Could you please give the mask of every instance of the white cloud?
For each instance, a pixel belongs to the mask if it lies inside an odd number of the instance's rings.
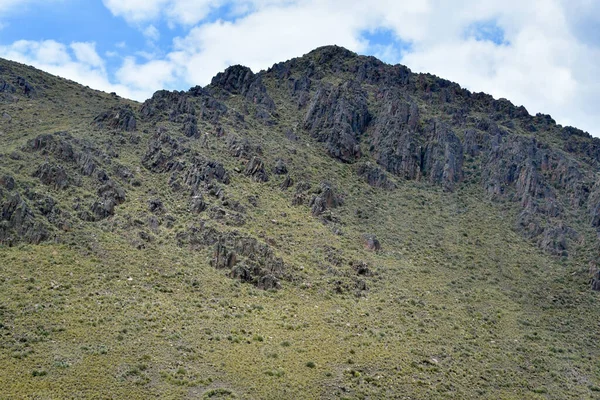
[[[20,40],[8,46],[0,46],[0,57],[31,65],[48,72],[106,92],[114,91],[125,97],[143,99],[149,96],[153,92],[121,84],[114,84],[109,80],[104,63],[95,50],[95,44],[89,43],[75,42],[68,46],[51,40],[43,41],[30,41]]]
[[[147,98],[156,90],[169,86],[175,78],[174,71],[175,67],[173,63],[165,60],[155,60],[142,64],[137,64],[132,57],[128,57],[120,69],[116,73],[116,77],[119,82],[137,93],[148,93]]]
[[[81,63],[89,65],[89,66],[104,69],[104,62],[101,58],[97,53],[95,47],[95,43],[89,43],[75,42],[70,46],[74,53],[76,60]]]
[[[147,38],[152,41],[157,41],[160,37],[160,33],[158,29],[153,25],[150,25],[143,30],[143,35]]]
[[[104,5],[110,10],[113,15],[122,17],[128,21],[136,24],[156,20],[164,16],[171,22],[187,25],[195,24],[205,18],[213,8],[217,8],[226,2],[223,0],[120,0],[103,0]]]

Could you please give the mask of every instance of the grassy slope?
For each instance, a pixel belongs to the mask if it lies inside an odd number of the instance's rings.
[[[25,245],[0,249],[0,372],[0,398],[195,398],[199,397],[278,398],[592,398],[600,389],[596,295],[585,290],[585,278],[578,263],[551,258],[512,231],[513,207],[486,201],[473,183],[465,183],[453,194],[420,182],[398,182],[399,188],[391,193],[371,188],[356,178],[352,167],[324,157],[320,145],[303,136],[299,143],[284,140],[285,122],[273,129],[251,124],[247,134],[263,146],[269,166],[282,151],[295,179],[329,180],[345,194],[346,204],[336,211],[342,235],[310,216],[308,207],[290,207],[291,192],[280,192],[277,177],[262,185],[234,172],[226,194],[247,206],[247,224],[237,230],[269,240],[296,277],[278,292],[262,291],[231,280],[208,265],[209,252],[177,247],[174,236],[194,221],[186,212],[187,201],[167,188],[168,175],[155,175],[137,166],[145,145],[124,144],[118,161],[136,171],[142,187],[127,186],[128,200],[113,219],[95,225],[83,223],[67,235],[66,244]],[[0,106],[14,118],[1,126],[4,155],[41,133],[67,129],[72,135],[103,143],[120,138],[89,127],[94,115],[122,100],[54,79],[47,96]],[[137,234],[125,221],[147,217],[146,201],[158,191],[169,212],[178,219],[172,230],[162,226],[144,251],[130,245]],[[336,281],[353,285],[350,261],[367,260],[376,276],[367,279],[368,292],[359,298],[350,290],[340,294],[334,290]],[[34,158],[18,161],[0,157],[0,172],[8,171],[33,184]],[[211,137],[204,153],[223,162],[230,172],[240,161],[223,156],[225,140]],[[366,232],[377,234],[384,250],[375,254],[364,250],[359,236]],[[86,185],[62,192],[47,191],[66,205],[72,196],[86,196]],[[259,197],[258,209],[246,203],[250,194]],[[355,209],[368,210],[369,219],[358,219]],[[331,254],[341,254],[342,263],[333,266]],[[282,112],[282,121],[294,118]]]

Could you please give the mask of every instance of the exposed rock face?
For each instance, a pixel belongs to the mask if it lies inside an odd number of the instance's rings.
[[[5,189],[12,190],[15,188],[15,181],[13,177],[9,175],[3,175],[5,176],[0,176],[0,187],[4,187]]]
[[[429,130],[431,133],[431,137],[424,149],[422,163],[422,174],[428,177],[431,182],[437,184],[442,184],[447,190],[453,190],[456,183],[462,179],[463,175],[463,148],[460,140],[448,127],[441,123],[433,122]]]
[[[159,214],[165,212],[165,208],[163,203],[160,198],[155,198],[148,201],[148,208],[150,212]]]
[[[252,103],[263,107],[267,110],[271,111],[275,109],[275,103],[268,94],[265,86],[260,75],[256,75],[247,67],[239,65],[235,65],[228,68],[223,72],[216,75],[211,82],[211,86],[222,90],[231,94],[238,94],[243,96]]]
[[[224,104],[213,97],[210,92],[198,86],[189,89],[188,94],[191,96],[200,104],[199,110],[196,111],[196,115],[203,120],[216,124],[222,116],[227,115],[228,109]]]
[[[43,184],[54,187],[55,189],[60,190],[67,188],[69,184],[69,179],[67,174],[63,167],[59,165],[55,165],[48,163],[44,163],[38,167],[33,176],[38,177]]]
[[[403,178],[412,180],[421,178],[422,144],[417,130],[420,126],[420,115],[417,105],[400,97],[398,93],[392,91],[388,91],[383,94],[382,106],[379,113],[373,122],[374,128],[371,145],[371,149],[375,152],[376,161],[388,171]]]
[[[207,206],[202,195],[201,194],[197,194],[192,197],[190,205],[190,211],[193,213],[198,214],[204,211],[207,207]]]
[[[367,104],[367,95],[363,88],[355,81],[349,81],[337,86],[329,84],[324,84],[319,88],[311,101],[304,120],[304,128],[308,130],[313,137],[325,144],[328,154],[344,162],[352,162],[361,155],[359,143],[360,135],[364,133],[371,118]]]
[[[362,177],[368,184],[374,187],[380,188],[388,190],[392,190],[396,188],[396,185],[388,178],[387,174],[374,164],[368,162],[363,164],[359,165],[357,172],[358,176]]]
[[[96,221],[108,218],[114,215],[116,206],[122,204],[126,199],[126,195],[125,190],[112,181],[110,181],[98,189],[98,193],[99,199],[94,202],[91,207],[92,214],[93,214]]]
[[[18,76],[15,81],[16,86],[22,91],[22,93],[28,97],[34,97],[36,93],[36,89],[33,84],[32,84],[23,77]]]
[[[555,255],[560,256],[567,257],[569,248],[567,240],[578,240],[579,234],[573,229],[560,223],[556,227],[549,227],[545,230],[542,238],[540,242],[540,247],[545,250]]]
[[[183,92],[161,90],[154,93],[152,97],[144,102],[140,110],[142,117],[146,119],[157,120],[165,114],[171,122],[176,122],[180,117],[184,117],[187,115],[195,115],[196,111],[189,97]]]
[[[228,173],[222,164],[212,160],[208,160],[197,157],[192,160],[191,166],[187,170],[184,180],[187,185],[191,187],[194,192],[196,192],[201,183],[208,183],[215,180],[224,184],[229,184],[230,178]]]
[[[160,128],[155,135],[148,141],[148,148],[141,160],[143,166],[153,172],[164,172],[180,170],[184,167],[177,158],[184,154],[184,149],[182,149],[177,140],[174,139],[163,131]]]
[[[308,192],[312,186],[307,182],[302,181],[297,184],[295,193],[293,198],[292,199],[292,205],[296,206],[306,204],[308,200]]]
[[[371,145],[378,163],[391,173],[410,180],[425,178],[435,184],[441,184],[446,190],[453,190],[455,186],[463,177],[463,168],[464,152],[462,142],[446,124],[434,120],[425,125],[421,122],[418,106],[413,102],[404,98],[392,89],[380,94],[381,100],[380,111],[374,121],[374,130]]]
[[[14,93],[16,92],[16,88],[12,85],[5,81],[4,79],[0,78],[0,93]]]
[[[43,155],[51,155],[60,160],[75,164],[83,175],[90,176],[96,171],[97,165],[89,151],[84,150],[78,151],[71,143],[72,139],[68,134],[61,132],[53,135],[49,134],[41,135],[29,141],[24,150],[38,152]]]
[[[281,190],[287,190],[288,188],[292,187],[294,183],[292,178],[288,175],[287,175],[283,181],[280,186]]]
[[[252,177],[253,180],[257,182],[268,182],[269,178],[265,170],[264,162],[260,158],[256,157],[252,157],[252,158],[246,165],[245,172],[244,170],[245,175]]]
[[[100,128],[107,128],[130,132],[135,131],[137,126],[135,114],[130,106],[122,106],[104,112],[95,117],[93,122]]]
[[[21,240],[34,244],[38,244],[49,237],[49,233],[46,227],[35,219],[35,214],[33,210],[21,196],[18,192],[9,195],[3,201],[0,196],[0,243],[11,245]]]
[[[255,146],[245,137],[241,139],[233,135],[228,135],[227,139],[227,143],[228,149],[230,154],[235,157],[249,159],[253,156],[257,154],[261,154],[262,150],[260,146]]]

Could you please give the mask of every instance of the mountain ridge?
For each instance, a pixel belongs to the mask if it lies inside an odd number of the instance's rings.
[[[321,398],[387,398],[404,394],[417,398],[462,397],[592,398],[600,382],[595,360],[596,293],[600,285],[596,262],[600,206],[598,168],[600,141],[574,128],[559,126],[547,115],[530,116],[526,110],[428,74],[420,74],[330,45],[257,73],[235,65],[216,75],[208,86],[181,91],[158,91],[142,104],[90,89],[21,65],[0,60],[0,212],[0,256],[5,267],[0,276],[0,359],[9,372],[0,382],[11,393],[56,397],[78,392],[81,396],[279,398],[310,392]],[[93,382],[93,390],[85,392],[80,385]]]

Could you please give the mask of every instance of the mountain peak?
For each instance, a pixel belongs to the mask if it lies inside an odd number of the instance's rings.
[[[595,290],[600,290],[600,141],[574,128],[558,126],[549,115],[533,115],[507,100],[465,90],[453,82],[353,53],[339,46],[326,46],[257,73],[237,64],[216,75],[211,84],[186,91],[160,90],[142,104],[103,93],[16,63],[0,61],[0,358],[3,363],[0,385],[7,397],[69,398],[79,393],[100,398],[304,398],[308,392],[323,398],[535,397],[548,393],[557,398],[593,398],[600,384],[597,341],[598,310]]]

